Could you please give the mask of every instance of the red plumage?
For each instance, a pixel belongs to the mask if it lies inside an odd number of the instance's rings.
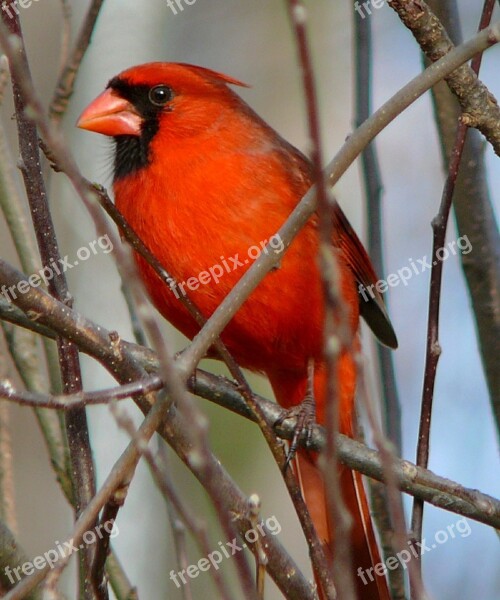
[[[127,70],[111,81],[107,90],[82,113],[78,126],[116,137],[116,153],[114,190],[117,207],[160,262],[181,282],[198,281],[197,289],[186,291],[208,318],[251,265],[248,249],[273,237],[313,182],[310,161],[269,127],[227,84],[244,85],[236,80],[200,67],[178,64],[152,63]],[[296,237],[278,269],[268,274],[223,331],[222,339],[242,366],[267,374],[279,403],[288,408],[297,405],[305,396],[308,360],[315,359],[315,390],[318,422],[324,423],[325,371],[322,353],[324,308],[320,273],[317,264],[318,243],[317,218],[313,217]],[[368,303],[360,302],[357,285],[370,286],[377,279],[365,250],[338,206],[333,211],[334,234],[332,242],[341,273],[341,293],[349,312],[349,324],[355,337],[361,313],[385,344],[395,347],[396,340],[378,292]],[[354,517],[353,542],[355,567],[371,568],[379,559],[360,476],[342,467],[341,476],[345,498]],[[331,542],[322,481],[314,453],[299,451],[297,461],[305,497],[319,534],[328,546]],[[140,257],[136,257],[140,271],[155,307],[177,328],[190,338],[197,333],[198,327],[179,301]],[[356,376],[353,356],[345,351],[340,358],[337,377],[341,410],[341,432],[353,435],[354,403]],[[363,586],[357,576],[359,597],[368,600],[389,597],[385,580],[377,576],[372,584]],[[241,265],[206,283],[200,283],[200,274],[217,265],[230,264],[235,255]]]

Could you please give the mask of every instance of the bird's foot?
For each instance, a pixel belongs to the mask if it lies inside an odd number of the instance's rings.
[[[279,427],[285,420],[292,419],[296,419],[293,436],[290,445],[284,468],[286,470],[295,456],[300,440],[305,437],[306,445],[312,440],[313,427],[316,421],[315,401],[314,396],[307,395],[300,404],[284,411],[282,415],[274,424],[274,428]]]
[[[282,416],[275,421],[274,428],[279,427],[284,421],[292,418],[296,419],[293,436],[290,445],[284,468],[285,472],[295,455],[301,438],[305,438],[306,446],[310,443],[312,439],[313,427],[316,422],[316,403],[314,393],[314,365],[311,360],[308,367],[308,384],[305,396],[301,403],[283,412]]]

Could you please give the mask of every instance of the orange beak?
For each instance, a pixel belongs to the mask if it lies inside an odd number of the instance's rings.
[[[84,110],[77,122],[77,127],[105,135],[110,136],[130,135],[141,136],[141,125],[143,120],[131,103],[117,96],[116,96],[112,89],[108,89],[100,95]]]

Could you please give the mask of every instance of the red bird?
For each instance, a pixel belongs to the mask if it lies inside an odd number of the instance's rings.
[[[131,68],[110,80],[104,93],[91,103],[79,118],[78,127],[113,137],[115,144],[113,188],[117,207],[155,256],[186,289],[206,318],[210,316],[252,263],[262,242],[273,237],[313,182],[311,162],[267,125],[228,85],[245,85],[235,79],[201,67],[184,64],[152,63]],[[309,363],[314,362],[314,388],[317,422],[325,423],[325,364],[323,354],[324,299],[317,262],[318,246],[317,217],[313,217],[294,240],[277,270],[267,275],[233,318],[220,337],[243,367],[267,374],[279,403],[287,409],[299,405],[306,395]],[[341,272],[341,293],[349,312],[349,325],[356,336],[361,313],[381,342],[395,349],[397,342],[382,299],[374,287],[377,277],[358,238],[339,206],[332,210],[334,229],[332,244]],[[363,581],[356,575],[358,597],[364,600],[389,599],[386,581],[372,570],[380,560],[360,475],[343,467],[340,474],[344,497],[353,517],[352,541],[355,572],[367,571]],[[324,485],[315,453],[299,450],[296,459],[303,493],[319,535],[328,553],[332,542],[325,501]],[[165,318],[191,339],[199,328],[177,298],[140,256],[136,256],[139,270],[154,304]],[[356,370],[353,355],[345,350],[338,363],[341,432],[353,437]],[[357,288],[374,290],[362,299]]]

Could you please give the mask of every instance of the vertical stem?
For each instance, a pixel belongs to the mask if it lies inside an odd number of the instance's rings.
[[[11,529],[16,530],[16,525],[14,492],[13,469],[13,462],[12,445],[10,423],[10,407],[8,402],[0,399],[0,520],[6,523]]]
[[[458,177],[453,207],[458,236],[468,240],[475,251],[461,255],[461,264],[468,290],[480,353],[498,438],[500,442],[500,371],[497,358],[500,335],[500,321],[497,307],[500,294],[500,236],[494,208],[488,183],[485,155],[486,148],[483,137],[477,130],[471,129],[467,134],[462,165]],[[432,90],[435,115],[441,142],[441,153],[447,167],[453,144],[459,108],[455,98],[445,84],[441,83]],[[458,9],[455,0],[428,0],[428,4],[443,24],[456,45],[463,43],[458,16]],[[494,10],[495,0],[488,0],[488,9]]]
[[[351,336],[347,329],[346,311],[340,291],[338,266],[332,248],[333,231],[332,204],[324,177],[320,127],[315,85],[306,27],[307,11],[301,0],[287,0],[289,15],[294,30],[296,43],[302,74],[310,138],[312,143],[311,155],[314,181],[316,185],[317,210],[319,218],[319,256],[325,305],[325,316],[323,330],[323,343],[327,374],[327,380],[325,394],[325,421],[327,436],[325,451],[325,464],[323,470],[327,505],[332,524],[334,544],[333,578],[338,596],[345,600],[355,599],[350,533],[352,522],[352,518],[346,507],[341,491],[336,440],[339,430],[339,399],[337,375],[338,362],[342,353],[349,351]]]
[[[433,234],[432,264],[429,297],[429,310],[427,336],[427,345],[421,408],[421,412],[416,461],[416,465],[427,468],[430,448],[430,434],[434,389],[437,367],[441,351],[439,340],[439,314],[443,265],[438,253],[444,246],[448,221],[468,128],[466,124],[459,120],[454,144],[449,163],[447,176],[438,213],[432,222]],[[415,499],[413,504],[412,517],[412,529],[415,542],[420,542],[422,538],[424,503],[421,499]],[[486,28],[490,22],[494,4],[494,0],[485,0],[479,26],[479,30]],[[473,58],[472,67],[477,74],[480,68],[482,54]],[[415,590],[411,589],[412,597],[415,597]],[[419,560],[419,569],[421,565]]]
[[[382,237],[382,193],[383,189],[375,144],[373,140],[365,149],[361,156],[363,179],[364,183],[368,217],[368,251],[378,277],[384,278],[385,273]],[[372,93],[372,43],[371,20],[367,18],[363,18],[356,13],[354,20],[354,27],[356,58],[356,123],[358,127],[371,115]],[[391,350],[381,344],[377,344],[377,352],[384,407],[385,430],[389,438],[395,446],[399,457],[401,453],[401,411]]]
[[[21,168],[43,267],[51,270],[53,275],[48,284],[49,291],[54,297],[70,306],[72,305],[64,274],[57,267],[60,256],[41,169],[36,126],[25,115],[25,104],[19,83],[13,72],[12,80],[21,158]],[[69,409],[66,414],[66,428],[71,458],[75,505],[75,513],[77,519],[95,493],[94,472],[85,409]],[[68,341],[58,337],[57,341],[60,367],[64,393],[75,393],[82,390],[81,374],[77,347]],[[92,600],[95,598],[89,576],[92,554],[92,547],[82,550],[80,565],[80,597],[86,600]],[[11,33],[17,36],[20,43],[18,51],[28,73],[29,69],[24,47],[21,28],[17,13],[10,19],[4,11],[2,18]]]
[[[437,253],[444,245],[449,214],[451,207],[452,197],[462,153],[467,127],[461,124],[458,129],[455,144],[450,163],[449,172],[442,197],[441,205],[438,214],[432,221],[433,233],[432,265],[429,298],[426,359],[425,366],[416,464],[427,469],[429,454],[429,448],[434,389],[438,361],[441,353],[441,349],[438,338],[439,332],[439,315],[443,262],[437,257]],[[415,499],[413,505],[411,526],[415,543],[422,540],[422,530],[424,502],[419,499]],[[415,597],[415,593],[412,589],[412,597]]]
[[[368,252],[378,277],[385,279],[382,233],[382,194],[383,188],[375,142],[372,141],[361,154],[362,171],[368,219]],[[359,127],[372,113],[372,100],[373,50],[371,20],[355,12],[354,17],[355,63],[356,82],[355,87],[356,109],[356,126]],[[383,410],[384,432],[395,447],[397,455],[401,456],[402,446],[401,411],[391,350],[378,342],[376,349]],[[394,554],[393,527],[387,487],[370,480],[369,484],[374,510],[374,516],[380,535],[383,554],[386,559]],[[394,570],[387,571],[393,598],[405,598],[404,571],[400,565]],[[400,511],[402,534],[406,532],[404,513]]]

